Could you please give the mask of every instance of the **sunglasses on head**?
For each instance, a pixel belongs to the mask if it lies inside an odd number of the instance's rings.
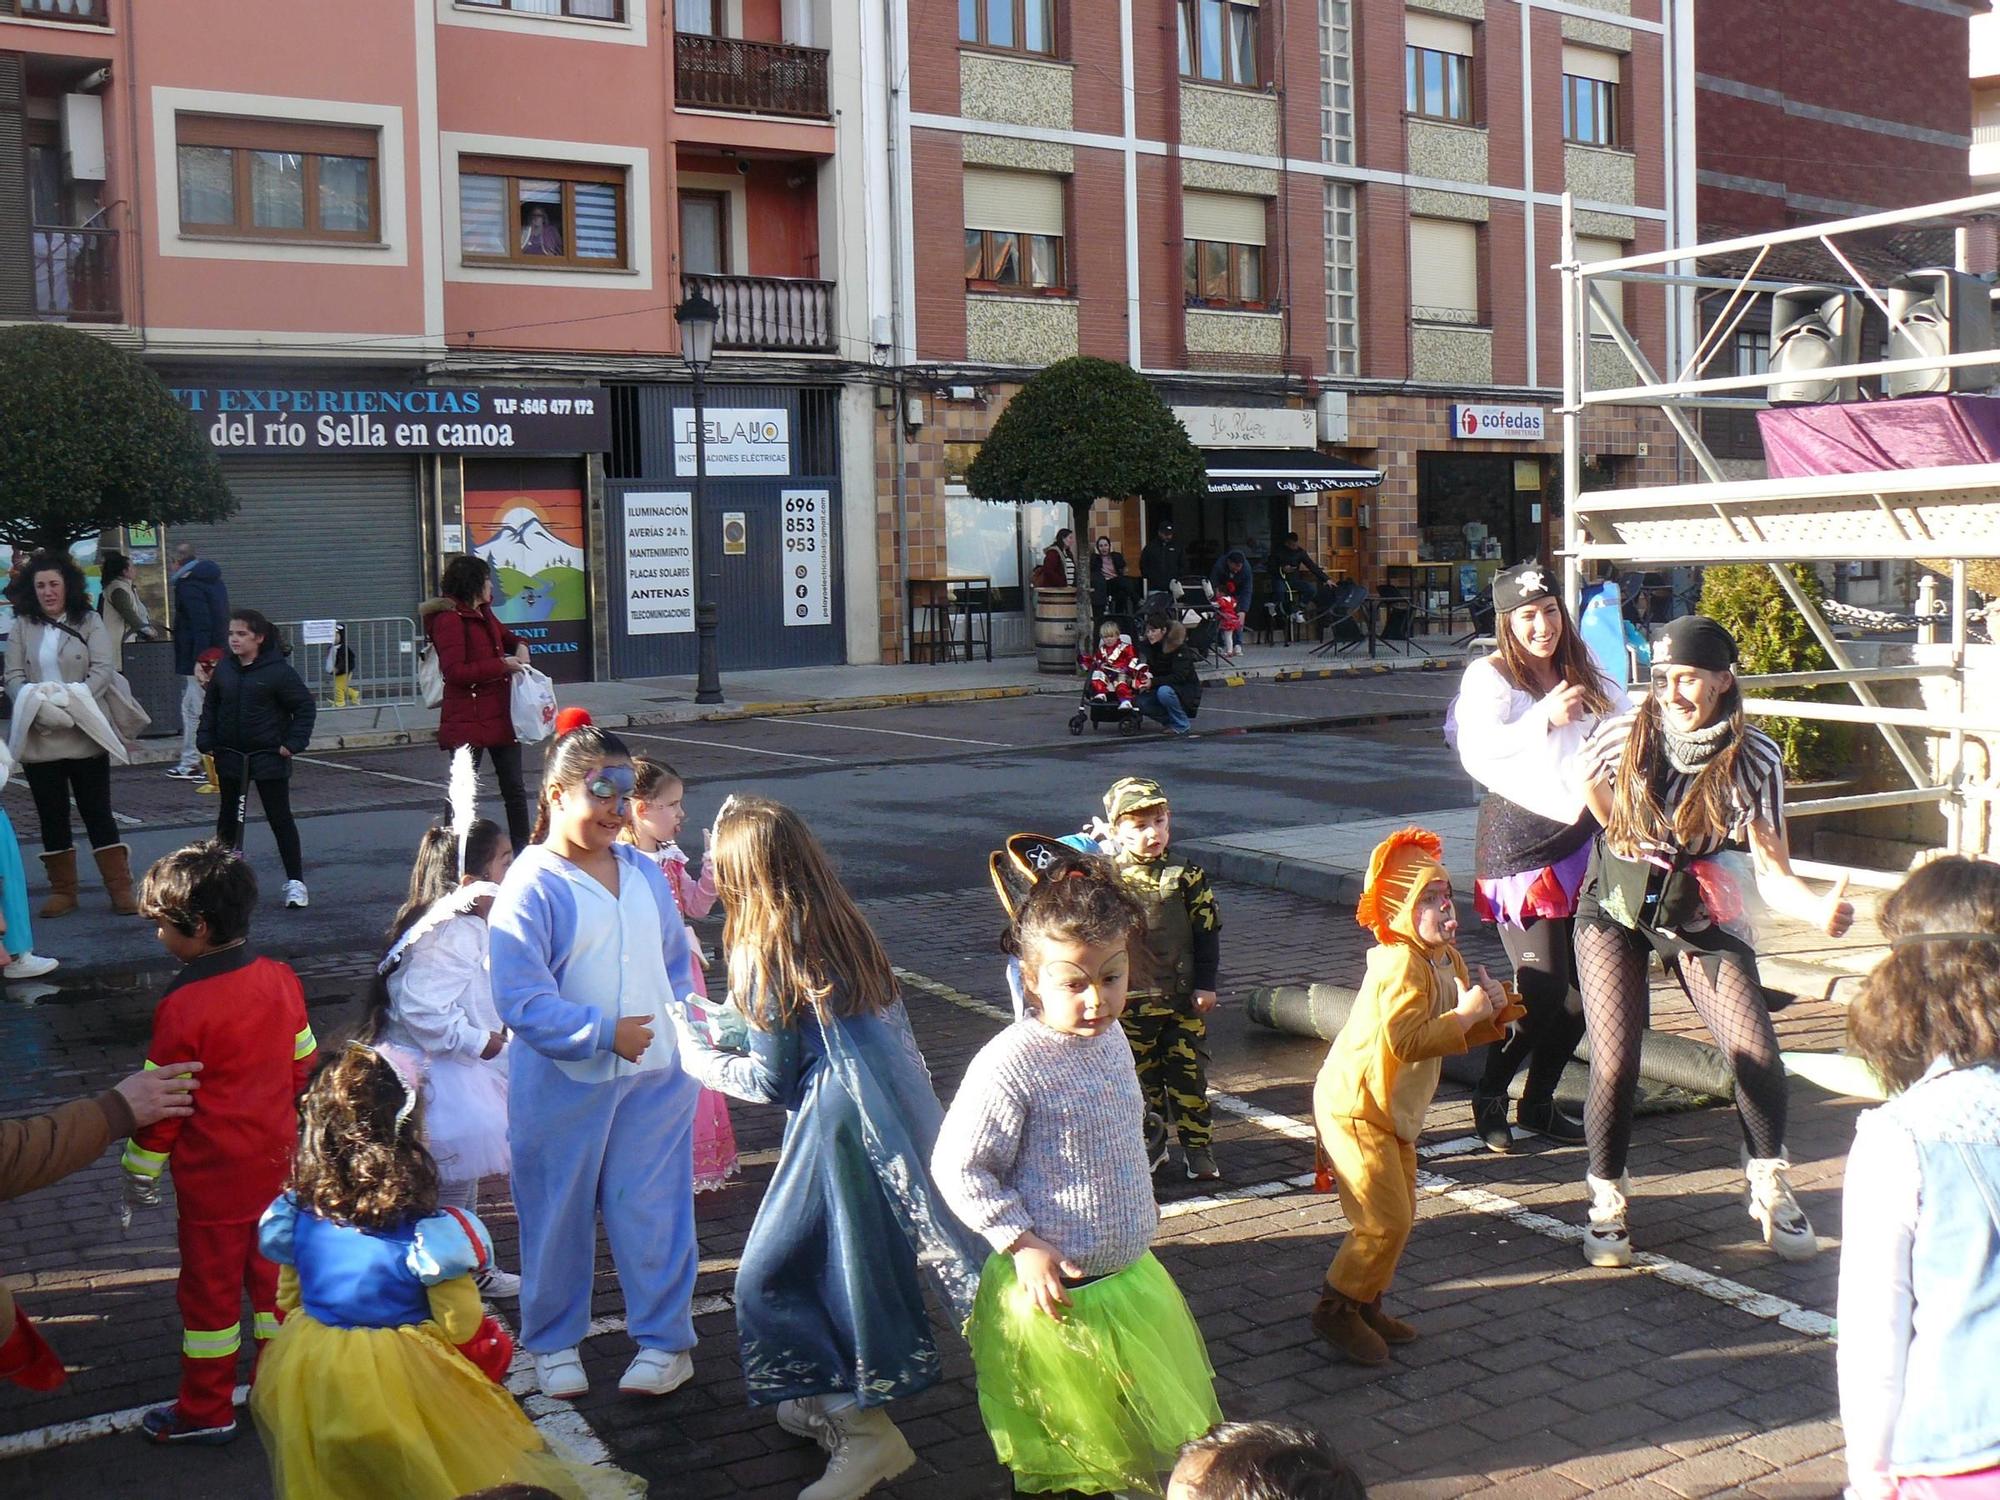
[[[634,770],[629,766],[605,766],[593,773],[583,784],[584,790],[596,801],[624,804],[631,798],[636,784]]]

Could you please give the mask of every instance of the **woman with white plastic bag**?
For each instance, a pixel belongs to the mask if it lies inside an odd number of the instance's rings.
[[[440,581],[441,597],[423,603],[420,613],[443,683],[437,741],[447,757],[460,746],[471,747],[476,762],[490,755],[512,843],[517,852],[529,846],[532,824],[522,771],[522,739],[514,730],[512,686],[516,677],[530,671],[528,646],[499,620],[493,611],[494,579],[490,564],[475,555],[460,555],[448,562]]]
[[[510,691],[510,713],[514,733],[520,744],[537,743],[549,737],[554,731],[558,707],[552,680],[538,669],[530,666],[513,676]]]

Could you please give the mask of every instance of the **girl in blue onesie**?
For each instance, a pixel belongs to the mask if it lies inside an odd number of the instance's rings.
[[[628,750],[614,735],[588,723],[557,738],[547,753],[535,840],[509,870],[489,915],[492,990],[497,1009],[517,1038],[510,1052],[509,1141],[521,1246],[521,1346],[531,1354],[542,1393],[571,1400],[588,1388],[578,1348],[589,1327],[600,1213],[626,1305],[626,1327],[640,1347],[618,1385],[625,1394],[667,1395],[692,1375],[692,1299],[698,1261],[694,1231],[692,1130],[698,1087],[680,1068],[672,1016],[693,988],[691,940],[666,880],[655,861],[616,839],[628,820],[634,775]]]

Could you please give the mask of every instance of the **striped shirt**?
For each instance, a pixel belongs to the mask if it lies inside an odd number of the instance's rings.
[[[1668,828],[1661,839],[1643,842],[1647,853],[1708,855],[1745,836],[1750,823],[1760,821],[1776,832],[1784,831],[1784,775],[1781,749],[1768,735],[1754,727],[1746,727],[1735,765],[1729,800],[1731,824],[1726,836],[1703,838],[1683,849]],[[1636,709],[1603,722],[1580,751],[1579,767],[1586,784],[1600,781],[1615,791],[1623,754],[1641,709]],[[1657,750],[1654,788],[1657,801],[1670,819],[1687,795],[1696,777],[1675,768],[1667,758],[1663,742]]]

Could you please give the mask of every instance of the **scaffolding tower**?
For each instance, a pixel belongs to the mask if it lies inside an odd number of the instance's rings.
[[[1788,818],[1935,802],[1943,810],[1948,850],[1968,853],[1968,813],[2000,800],[1992,788],[1967,772],[1968,736],[2000,747],[2000,704],[1970,705],[1967,692],[1968,561],[2000,558],[2000,464],[1902,469],[1797,478],[1731,480],[1705,443],[1693,415],[1703,409],[1760,409],[1770,385],[1807,378],[1831,382],[1994,363],[1990,348],[1926,358],[1876,359],[1802,372],[1706,374],[1760,294],[1800,285],[1759,275],[1775,246],[1815,245],[1841,273],[1824,281],[1824,291],[1854,293],[1898,326],[1883,290],[1857,267],[1860,238],[1901,226],[1963,226],[1971,216],[2000,214],[2000,192],[1940,203],[1584,264],[1577,260],[1574,210],[1567,194],[1562,207],[1563,476],[1565,598],[1575,618],[1585,565],[1603,561],[1639,569],[1672,564],[1766,563],[1835,666],[1827,671],[1741,676],[1748,713],[1870,725],[1880,733],[1910,786],[1790,804]],[[1948,661],[1862,668],[1783,563],[1842,563],[1858,559],[1927,561],[1950,571]],[[1581,437],[1583,412],[1601,404],[1659,406],[1704,477],[1701,482],[1632,489],[1583,491]],[[1671,316],[1700,289],[1728,293],[1720,312],[1675,378],[1663,378],[1625,326],[1618,299],[1605,296],[1604,286],[1615,281],[1664,287]],[[1879,701],[1877,684],[1945,678],[1944,709],[1889,706]],[[1630,385],[1589,388],[1590,342],[1609,336],[1637,379]],[[1853,704],[1787,699],[1784,692],[1833,684],[1852,691]],[[1727,258],[1749,258],[1741,274],[1703,274],[1702,265]],[[1834,874],[1833,867],[1794,861],[1806,873]],[[1850,871],[1859,878],[1885,884],[1882,872]]]

